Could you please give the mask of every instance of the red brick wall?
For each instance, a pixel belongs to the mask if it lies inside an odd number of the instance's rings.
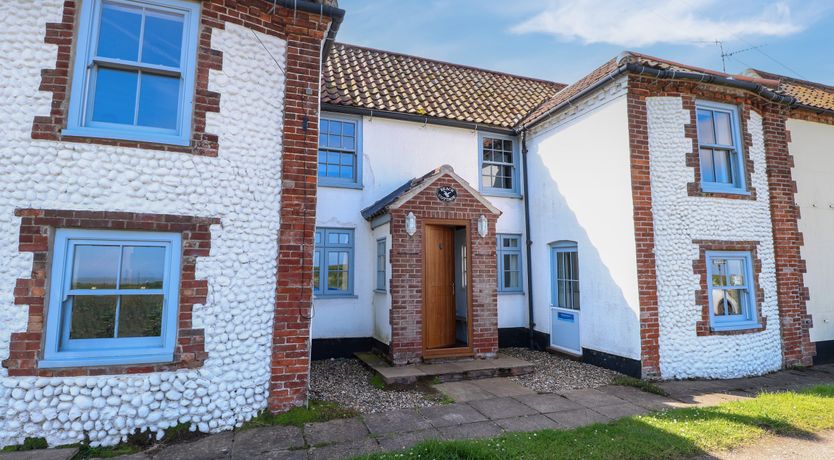
[[[199,367],[209,355],[204,348],[204,330],[192,328],[192,305],[205,303],[208,290],[207,281],[195,279],[196,258],[208,256],[211,245],[210,225],[220,223],[220,219],[201,217],[114,212],[30,209],[18,209],[15,214],[21,218],[19,252],[33,252],[33,266],[31,278],[17,280],[14,292],[16,305],[29,305],[29,317],[26,332],[11,333],[10,356],[1,363],[8,371],[9,376],[39,376],[43,377],[141,373]],[[37,360],[43,347],[43,333],[46,304],[46,293],[50,245],[50,238],[55,228],[67,228],[180,232],[182,236],[182,249],[178,333],[173,362],[163,364],[69,368],[63,369],[37,369]]]
[[[470,257],[472,308],[472,352],[475,357],[484,358],[494,357],[498,351],[496,244],[495,226],[498,216],[494,214],[450,176],[445,175],[398,208],[391,210],[391,290],[392,305],[390,313],[391,331],[390,357],[395,364],[418,362],[423,358],[422,319],[423,291],[423,224],[427,219],[460,220],[469,222],[471,246]],[[436,196],[437,188],[444,185],[453,186],[458,192],[457,200],[451,203],[441,202]],[[409,212],[413,212],[417,219],[417,232],[410,237],[405,230],[405,219]],[[481,237],[477,231],[477,221],[482,214],[487,218],[489,230],[487,237]]]
[[[690,195],[738,199],[736,196],[701,192],[698,185],[700,178],[697,151],[697,132],[694,109],[695,98],[739,105],[745,147],[749,148],[752,141],[744,126],[749,119],[749,110],[755,110],[763,115],[765,145],[776,262],[779,307],[785,365],[810,365],[815,348],[810,342],[808,331],[811,321],[805,306],[807,294],[802,275],[806,267],[800,255],[802,240],[797,221],[799,214],[794,201],[795,185],[790,177],[792,162],[787,150],[788,134],[785,127],[786,107],[769,102],[750,93],[735,89],[686,81],[660,80],[645,76],[629,75],[628,105],[629,125],[632,162],[632,180],[641,310],[641,351],[644,377],[659,377],[659,333],[656,273],[654,255],[654,235],[651,194],[649,149],[645,99],[649,97],[669,96],[682,98],[684,108],[692,112],[691,123],[685,126],[686,136],[693,139],[693,152],[687,155],[687,164],[695,169],[696,181],[688,186]],[[746,156],[748,187],[753,164]]]

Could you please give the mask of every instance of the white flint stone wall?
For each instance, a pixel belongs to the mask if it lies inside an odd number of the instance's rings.
[[[93,444],[113,444],[138,428],[157,431],[159,437],[166,428],[185,421],[203,432],[233,428],[266,407],[267,400],[279,222],[281,147],[284,80],[272,59],[248,29],[231,24],[212,33],[212,47],[223,52],[223,71],[210,73],[209,89],[221,93],[221,112],[207,115],[207,132],[219,134],[219,157],[213,158],[151,150],[62,142],[33,141],[30,136],[34,116],[49,114],[52,93],[38,92],[41,70],[55,67],[56,47],[43,43],[46,22],[61,22],[63,0],[43,0],[37,6],[6,2],[0,3],[0,106],[7,108],[0,120],[0,261],[0,360],[8,358],[10,333],[26,330],[27,306],[13,305],[15,279],[31,277],[32,254],[17,252],[20,219],[14,216],[15,207],[143,212],[218,217],[223,223],[212,227],[211,255],[197,260],[197,279],[208,279],[209,291],[206,304],[193,307],[194,328],[205,328],[205,344],[209,357],[202,368],[150,374],[62,378],[12,378],[0,367],[0,446],[21,443],[25,437],[45,437],[50,445],[74,443],[88,435]],[[283,61],[286,54],[285,41],[265,35],[259,36],[272,55]]]
[[[690,113],[683,109],[680,97],[651,97],[646,99],[647,107],[655,239],[660,327],[660,361],[662,378],[689,378],[693,377],[728,378],[760,374],[779,369],[781,365],[781,351],[774,252],[770,214],[765,152],[761,116],[753,110],[746,128],[752,137],[752,147],[746,153],[755,165],[751,180],[757,195],[756,201],[688,196],[687,184],[694,181],[694,168],[686,166],[686,154],[693,149],[692,140],[685,137],[684,125],[690,123]],[[702,319],[701,306],[696,306],[695,291],[700,289],[700,277],[693,272],[693,261],[699,258],[699,249],[692,240],[759,241],[757,250],[762,266],[758,286],[764,290],[764,302],[758,306],[767,321],[767,328],[763,332],[735,335],[696,336],[696,323]]]

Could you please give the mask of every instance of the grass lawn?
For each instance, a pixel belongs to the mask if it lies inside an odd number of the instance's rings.
[[[678,458],[750,444],[767,433],[789,436],[811,436],[816,432],[834,428],[834,385],[823,385],[799,392],[764,394],[751,400],[726,403],[716,407],[697,409],[677,409],[620,419],[606,424],[597,424],[570,430],[545,430],[532,433],[513,433],[490,439],[467,441],[427,441],[405,451],[370,456],[366,459],[504,459],[509,458],[544,459],[657,459]]]
[[[311,400],[308,407],[297,407],[292,409],[287,412],[273,415],[266,410],[246,423],[242,426],[242,430],[259,427],[279,425],[303,427],[305,423],[320,422],[336,419],[353,417],[358,415],[358,412],[352,409],[346,408],[336,403],[324,401]]]

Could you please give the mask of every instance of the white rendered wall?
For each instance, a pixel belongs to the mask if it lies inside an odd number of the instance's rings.
[[[580,332],[581,346],[633,359],[640,359],[639,312],[628,128],[624,80],[619,80],[573,108],[559,114],[546,125],[534,131],[528,142],[529,154],[529,186],[531,193],[531,233],[533,245],[534,302],[536,330],[550,333],[551,277],[549,243],[561,240],[576,241],[578,246],[581,308]]]
[[[787,124],[791,140],[789,147],[795,166],[791,172],[797,184],[796,200],[800,207],[801,217],[799,221],[799,228],[803,235],[804,244],[801,250],[808,269],[804,277],[810,295],[806,309],[813,319],[813,326],[810,330],[811,341],[834,340],[834,285],[831,281],[834,273],[834,126],[825,124],[789,119]]]
[[[212,227],[211,256],[197,259],[197,279],[208,279],[209,291],[205,305],[194,305],[193,327],[205,329],[205,346],[210,356],[200,369],[144,374],[70,378],[8,378],[6,369],[0,367],[0,446],[21,443],[25,437],[44,436],[51,445],[79,442],[88,434],[93,444],[112,444],[136,429],[163,430],[180,422],[191,422],[202,431],[217,431],[232,428],[267,406],[280,196],[280,165],[284,80],[271,58],[248,29],[230,24],[212,34],[212,47],[223,52],[223,72],[211,71],[208,89],[221,93],[221,112],[207,114],[207,132],[219,134],[219,157],[213,158],[159,151],[64,142],[33,141],[30,136],[34,116],[50,114],[51,93],[38,92],[42,69],[55,68],[56,46],[43,44],[46,22],[62,22],[63,0],[45,0],[32,4],[0,2],[0,56],[0,106],[8,108],[0,120],[0,261],[0,360],[8,358],[10,333],[26,330],[27,306],[12,304],[15,279],[31,277],[32,254],[18,252],[19,218],[14,217],[14,208],[38,208],[159,213],[220,217],[223,223]],[[284,62],[285,42],[270,36],[259,35],[274,57]]]
[[[375,326],[375,284],[376,240],[369,223],[360,215],[360,210],[372,204],[413,178],[421,176],[444,164],[448,164],[473,187],[478,188],[478,136],[475,130],[446,127],[380,118],[363,117],[362,124],[363,147],[363,186],[362,190],[319,186],[317,204],[317,226],[354,228],[356,237],[354,288],[355,298],[315,298],[312,333],[314,338],[371,337],[382,326]],[[487,196],[490,201],[503,212],[497,223],[498,232],[524,234],[523,203],[521,199]],[[499,327],[526,327],[526,296],[499,294],[498,310]]]
[[[686,154],[692,151],[692,140],[685,137],[684,125],[691,122],[690,113],[682,108],[682,100],[678,97],[651,97],[646,100],[647,107],[652,189],[660,328],[660,365],[662,378],[688,378],[692,377],[729,378],[766,373],[780,368],[782,360],[773,244],[765,154],[761,116],[752,110],[747,130],[752,137],[752,148],[746,154],[755,163],[751,180],[757,195],[756,201],[688,196],[687,184],[694,181],[694,168],[686,166]],[[699,258],[699,249],[692,240],[759,241],[757,253],[763,267],[759,277],[759,286],[764,292],[764,302],[757,307],[767,319],[766,331],[748,334],[696,336],[696,323],[702,320],[702,307],[696,306],[695,293],[700,287],[700,276],[693,274],[693,261]]]

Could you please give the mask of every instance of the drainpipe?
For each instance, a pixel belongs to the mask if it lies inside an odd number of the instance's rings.
[[[535,324],[534,319],[533,286],[532,277],[532,242],[530,238],[530,202],[528,178],[528,170],[527,157],[528,151],[526,143],[527,130],[522,128],[521,135],[522,168],[523,186],[523,193],[525,226],[527,287],[529,347],[535,350],[534,328]]]

